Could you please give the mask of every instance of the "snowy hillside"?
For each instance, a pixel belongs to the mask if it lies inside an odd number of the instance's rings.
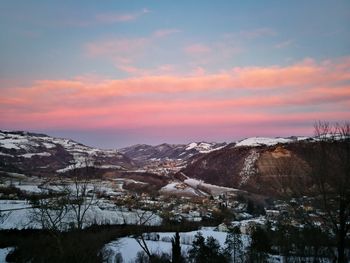
[[[252,138],[247,138],[236,143],[235,147],[244,146],[263,146],[261,145],[268,146],[272,146],[278,144],[290,143],[292,142],[304,140],[308,139],[308,137],[294,137],[286,138],[278,137],[274,138],[262,137],[250,137]]]
[[[75,168],[79,168],[89,166],[94,166],[102,168],[117,168],[115,169],[129,168],[134,165],[132,161],[116,150],[102,150],[84,145],[68,139],[56,138],[41,134],[37,134],[25,132],[16,132],[0,131],[0,171],[19,172],[23,171],[27,173],[36,170],[46,172],[63,173]]]
[[[199,154],[209,153],[213,151],[218,150],[226,146],[226,143],[218,143],[196,142],[186,144],[162,144],[154,146],[144,144],[140,144],[120,149],[120,152],[124,154],[128,157],[136,161],[143,163],[150,161],[180,160],[184,161]]]

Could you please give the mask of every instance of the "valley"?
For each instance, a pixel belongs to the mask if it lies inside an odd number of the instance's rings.
[[[225,143],[212,143],[200,142],[187,144],[138,145],[116,150],[102,150],[83,145],[68,139],[61,139],[33,133],[0,131],[0,229],[4,231],[33,229],[63,233],[79,230],[85,232],[92,227],[134,226],[144,227],[145,234],[129,235],[123,239],[128,246],[141,241],[148,232],[147,228],[171,225],[177,226],[176,231],[185,231],[180,225],[195,224],[197,229],[187,239],[192,241],[181,241],[186,254],[195,238],[196,231],[204,231],[210,225],[211,236],[220,235],[220,246],[224,246],[227,233],[237,226],[245,241],[244,250],[249,251],[254,231],[261,228],[271,231],[273,237],[284,225],[298,231],[304,229],[306,224],[311,223],[313,227],[325,227],[327,223],[324,216],[325,211],[314,203],[315,195],[302,193],[302,189],[312,187],[310,171],[314,169],[318,157],[311,154],[321,138],[294,137],[286,138],[248,138],[237,142]],[[113,259],[118,253],[132,261],[131,254],[125,255],[121,251],[117,241],[107,240],[103,250],[108,262],[115,262]],[[276,251],[270,251],[268,255],[272,263],[283,255]],[[171,242],[158,246],[147,240],[145,244],[158,250],[162,247],[168,249]],[[145,247],[139,246],[132,257],[143,251]],[[317,257],[327,259],[329,254],[321,254]],[[300,217],[301,212],[312,220]],[[170,240],[173,232],[163,239]],[[299,196],[295,191],[296,187],[300,192]],[[181,239],[186,239],[184,232]],[[6,247],[6,241],[2,246]]]

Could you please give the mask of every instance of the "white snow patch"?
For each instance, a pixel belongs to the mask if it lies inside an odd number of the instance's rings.
[[[197,143],[193,142],[193,143],[188,144],[186,148],[184,149],[187,151],[194,149],[200,153],[210,153],[210,152],[218,150],[224,147],[225,146],[215,147],[217,145],[214,143],[209,143],[203,142]]]
[[[202,195],[202,192],[200,192],[197,190],[184,183],[176,182],[172,182],[161,188],[160,192],[163,193],[170,194],[191,195],[198,196]]]
[[[0,156],[15,157],[13,155],[1,152],[0,151]]]
[[[39,146],[37,143],[31,140],[28,140],[27,136],[23,135],[15,134],[3,134],[2,132],[2,137],[0,141],[0,147],[6,148],[9,149],[14,149],[18,150],[23,149],[27,150],[31,148],[31,147],[35,147]]]
[[[123,168],[119,165],[100,165],[96,167],[99,167],[97,168],[108,169],[119,169]]]
[[[11,251],[15,249],[14,247],[7,247],[5,248],[1,248],[0,251],[0,263],[6,263],[7,261],[6,262],[6,257]]]
[[[239,186],[245,185],[247,183],[251,176],[255,175],[257,171],[255,167],[255,163],[258,159],[259,158],[259,154],[256,150],[252,150],[247,158],[245,159],[243,167],[239,174],[240,178],[241,176],[241,182],[240,180]]]
[[[241,141],[236,144],[235,147],[244,146],[259,146],[263,145],[270,146],[275,145],[279,143],[289,143],[295,140],[288,138],[275,138],[257,137],[251,137],[253,138],[248,138]]]
[[[47,156],[45,157],[51,156],[51,153],[46,152],[43,152],[39,153],[28,153],[20,155],[21,156],[25,158],[32,158],[34,156]]]
[[[219,186],[206,183],[204,183],[204,181],[191,178],[187,178],[189,179],[184,180],[184,184],[185,183],[192,187],[196,189],[200,188],[200,189],[205,191],[208,192],[213,195],[217,195],[229,192],[241,191],[240,190],[232,188]]]
[[[10,149],[14,149],[18,150],[20,149],[15,142],[18,142],[11,139],[2,139],[0,142],[0,146],[4,148]]]
[[[43,142],[43,144],[47,149],[51,149],[56,147],[56,145],[51,143],[45,142]]]
[[[195,148],[196,146],[197,148],[197,143],[191,143],[187,146],[186,150],[190,150]]]
[[[23,184],[16,184],[15,187],[23,191],[31,193],[39,193],[43,192],[43,189],[40,189],[37,185]]]

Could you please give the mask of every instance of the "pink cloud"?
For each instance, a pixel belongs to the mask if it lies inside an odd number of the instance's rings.
[[[350,65],[350,61],[346,62],[344,61],[329,63],[330,64],[307,62],[303,62],[288,66],[282,67],[277,66],[267,67],[247,67],[237,68],[216,74],[207,74],[195,76],[150,75],[118,80],[108,79],[95,83],[89,83],[82,80],[45,80],[39,81],[31,87],[18,90],[18,94],[28,93],[39,94],[35,92],[40,91],[39,95],[55,91],[66,92],[79,91],[79,94],[96,95],[104,96],[104,94],[117,96],[122,95],[144,94],[157,93],[172,93],[195,92],[214,90],[242,90],[249,89],[253,90],[276,89],[282,90],[292,88],[296,90],[301,90],[310,86],[329,85],[333,87],[339,82],[350,80],[350,73],[346,65]],[[172,65],[165,65],[163,69],[170,69]],[[130,67],[129,71],[138,70]],[[9,92],[14,89],[8,89]]]
[[[92,126],[133,128],[142,127],[206,127],[214,125],[221,129],[232,124],[248,126],[252,123],[303,123],[318,120],[346,120],[350,118],[350,88],[347,84],[350,80],[350,58],[318,62],[308,59],[293,65],[285,66],[235,68],[219,74],[210,74],[200,69],[198,74],[178,76],[170,75],[142,75],[138,77],[116,80],[91,77],[78,77],[72,80],[41,80],[28,87],[19,87],[3,88],[0,97],[0,117],[3,127],[15,127],[22,125],[33,128],[58,127],[92,128]],[[158,69],[162,72],[172,71],[172,65],[165,65]],[[123,69],[130,72],[141,70],[133,67]]]

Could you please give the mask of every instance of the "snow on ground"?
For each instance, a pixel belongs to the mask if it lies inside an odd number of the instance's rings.
[[[235,147],[244,146],[263,146],[261,145],[272,146],[281,143],[289,143],[297,141],[301,141],[311,139],[310,137],[301,136],[297,137],[293,137],[295,136],[289,138],[275,137],[277,138],[260,137],[255,137],[247,138],[236,143]]]
[[[192,187],[196,189],[200,188],[201,189],[207,191],[211,194],[213,195],[217,195],[228,192],[232,192],[239,191],[238,189],[223,187],[206,183],[205,183],[201,180],[194,179],[190,178],[184,180],[184,184],[185,183]]]
[[[14,149],[19,150],[21,149],[28,150],[34,147],[38,147],[40,145],[39,144],[33,141],[28,139],[27,135],[16,134],[12,134],[10,133],[6,134],[2,132],[0,132],[1,137],[0,140],[0,147],[2,147],[8,149]]]
[[[207,153],[218,150],[224,147],[226,145],[218,147],[215,148],[216,143],[210,143],[202,142],[198,143],[194,142],[189,144],[188,144],[185,150],[187,151],[190,150],[194,149],[201,153]]]
[[[100,165],[98,166],[94,166],[102,169],[121,169],[123,168],[119,165]]]
[[[8,229],[17,228],[21,229],[26,227],[30,221],[29,216],[29,211],[31,208],[30,204],[27,203],[27,201],[19,200],[0,200],[0,209],[2,217],[1,216],[0,225],[0,229]],[[9,209],[13,211],[7,211],[5,210],[10,210]]]
[[[252,223],[254,223],[258,225],[265,225],[267,220],[265,216],[261,216],[259,217],[254,218],[238,221],[232,221],[231,224],[233,226],[246,227]]]
[[[19,179],[23,179],[28,177],[24,174],[16,173],[9,172],[5,172],[8,176],[14,178]]]
[[[154,214],[151,212],[145,212],[141,210],[135,210],[127,212],[121,211],[114,208],[112,210],[108,210],[104,209],[104,210],[97,206],[93,206],[88,211],[86,217],[88,224],[89,225],[94,223],[99,224],[143,224],[145,219],[147,219],[146,225],[161,225],[162,220],[159,216]]]
[[[13,155],[1,152],[0,151],[0,156],[15,157]]]
[[[15,248],[13,247],[8,247],[4,248],[1,248],[0,251],[0,263],[5,263],[7,262],[6,260],[6,256]]]
[[[18,145],[18,143],[24,143],[29,141],[27,140],[22,140],[22,141],[10,139],[2,139],[0,142],[0,146],[7,149],[14,149],[18,150],[21,149]]]
[[[235,147],[244,146],[258,146],[265,145],[270,146],[275,145],[279,143],[289,143],[295,140],[288,138],[275,138],[257,137],[251,137],[253,138],[248,138],[241,141],[236,144]]]
[[[86,226],[93,224],[141,224],[143,220],[148,219],[145,225],[161,225],[162,220],[159,216],[147,211],[147,212],[141,210],[123,211],[114,206],[108,206],[105,204],[90,206],[86,214]],[[5,215],[2,221],[0,221],[0,229],[10,229],[41,228],[40,224],[32,220],[34,211],[26,201],[12,200],[0,200],[0,211],[12,209],[9,211],[1,212]],[[71,211],[65,216],[64,225],[67,228],[70,222],[74,221],[73,211]]]
[[[57,146],[55,144],[47,142],[43,142],[43,146],[44,144],[45,148],[50,149],[54,148]]]
[[[255,167],[255,163],[258,159],[259,158],[259,154],[256,150],[252,150],[246,159],[245,159],[243,167],[239,174],[240,178],[241,176],[241,182],[240,180],[239,186],[245,185],[247,183],[251,176],[253,176],[257,171]]]
[[[79,168],[92,167],[98,167],[104,169],[122,169],[124,168],[119,165],[96,165],[91,157],[92,156],[96,156],[94,155],[101,154],[102,156],[120,158],[122,157],[118,155],[116,155],[117,151],[111,150],[101,150],[84,146],[78,145],[77,143],[78,147],[76,146],[75,145],[74,151],[69,149],[68,148],[68,152],[69,152],[73,155],[74,163],[64,168],[57,170],[58,173],[65,173],[65,172]]]
[[[74,163],[64,168],[57,170],[58,173],[64,173],[68,171],[78,169],[78,168],[93,167],[94,165],[94,164],[90,158],[87,157],[89,156],[82,155],[81,152],[71,152],[71,155],[72,153],[74,159]]]
[[[19,189],[26,192],[31,193],[42,193],[43,191],[43,189],[39,188],[38,185],[32,184],[23,184],[15,183],[14,186]]]
[[[184,183],[180,182],[172,182],[161,188],[160,193],[167,194],[189,195],[192,196],[200,196],[204,195],[199,191],[195,189]]]
[[[86,146],[68,139],[55,138],[42,135],[33,135],[25,132],[21,133],[6,133],[0,131],[0,147],[8,149],[13,149],[22,151],[19,157],[30,158],[37,156],[47,157],[51,155],[50,150],[60,145],[74,157],[74,165],[70,165],[62,169],[58,170],[58,172],[65,172],[76,168],[80,168],[88,166],[94,166],[90,157],[98,155],[104,157],[123,158],[122,155],[119,155],[117,150],[102,150]],[[0,153],[0,155],[4,156],[15,157],[6,153]],[[121,168],[112,165],[105,168]],[[43,152],[42,148],[47,149],[47,152]]]
[[[103,254],[106,258],[106,262],[110,263],[114,263],[115,256],[119,253],[122,255],[124,262],[134,262],[138,252],[143,250],[142,249],[134,238],[130,237],[125,237],[111,242],[105,245],[103,249]],[[211,236],[218,240],[221,246],[223,246],[226,239],[227,233],[223,232],[214,231],[214,228],[210,227],[211,228],[203,228],[198,231],[184,232],[180,233],[180,240],[182,252],[185,255],[190,248],[195,236],[199,232],[201,232],[204,238]],[[155,236],[159,235],[159,241],[146,240],[146,244],[152,253],[167,253],[171,256],[171,240],[175,234],[174,232],[167,232],[163,233],[155,233],[150,235]],[[243,246],[246,247],[249,245],[249,237],[245,235],[242,235]]]
[[[51,154],[47,152],[43,152],[39,153],[28,153],[20,155],[21,156],[25,158],[30,158],[34,156],[43,156],[47,157],[52,155]]]
[[[22,174],[11,174],[12,179],[7,177],[2,180],[4,187],[8,187],[12,186],[26,192],[31,193],[40,193],[49,191],[60,192],[68,190],[74,191],[76,186],[73,181],[67,179],[64,181],[56,180],[58,181],[51,180],[47,181],[46,179],[35,177],[29,177]],[[109,195],[118,195],[125,190],[122,187],[124,183],[134,183],[145,184],[147,183],[137,181],[130,179],[121,178],[121,179],[116,178],[111,181],[90,180],[87,185],[87,191],[94,191],[98,193],[103,193]]]
[[[149,183],[138,181],[133,179],[125,178],[116,178],[112,179],[112,180],[119,183],[128,183],[143,184],[147,184]]]
[[[0,210],[15,209],[29,208],[31,207],[29,203],[25,200],[0,200]]]

